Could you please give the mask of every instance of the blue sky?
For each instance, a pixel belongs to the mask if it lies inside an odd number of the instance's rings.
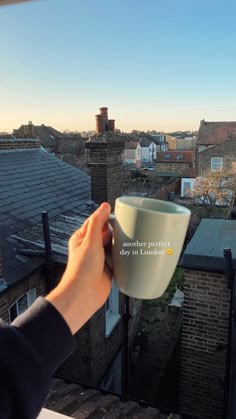
[[[89,130],[95,127],[94,117],[100,106],[109,106],[109,117],[116,119],[116,126],[122,130],[143,129],[172,130],[197,129],[202,118],[206,120],[236,120],[236,22],[236,0],[39,0],[28,3],[0,8],[1,69],[0,74],[1,91],[0,110],[0,131],[9,131],[30,120],[35,124],[49,124],[58,129]]]

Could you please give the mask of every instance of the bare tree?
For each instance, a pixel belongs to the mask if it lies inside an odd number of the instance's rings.
[[[222,171],[207,171],[204,176],[197,178],[195,182],[194,188],[194,192],[195,202],[202,204],[204,207],[209,218],[215,214],[217,207],[221,206],[226,208],[225,213],[225,218],[229,218],[231,213],[232,208],[234,204],[235,199],[236,187],[236,173],[233,172],[230,163],[224,167]]]

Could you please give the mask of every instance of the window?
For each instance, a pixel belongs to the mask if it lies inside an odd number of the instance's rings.
[[[164,160],[170,160],[171,159],[171,155],[169,154],[165,154],[164,156]]]
[[[105,337],[109,337],[112,331],[118,322],[120,318],[119,309],[119,291],[115,284],[114,280],[112,280],[112,287],[111,292],[105,304],[105,311],[106,309],[105,318],[106,324]]]
[[[211,171],[222,171],[223,165],[223,158],[221,157],[212,157],[211,160]]]
[[[33,288],[26,293],[16,301],[11,306],[9,309],[9,321],[12,322],[17,316],[21,314],[35,301],[36,297],[36,290],[37,289]]]
[[[184,156],[182,155],[176,155],[176,160],[184,160]]]

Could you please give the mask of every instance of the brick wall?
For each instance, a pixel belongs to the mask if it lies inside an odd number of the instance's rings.
[[[223,165],[229,163],[236,162],[236,138],[230,138],[222,143],[214,146],[209,147],[208,149],[204,150],[199,153],[198,151],[198,147],[196,147],[196,167],[198,176],[202,176],[206,171],[211,169],[211,157],[223,157]]]
[[[192,167],[192,164],[187,162],[176,163],[168,162],[157,162],[156,165],[156,170],[159,172],[170,172],[175,173],[179,175],[183,174],[186,170],[187,168]]]
[[[209,273],[200,271],[186,270],[184,272],[185,279],[184,288],[185,299],[183,309],[183,315],[181,349],[180,398],[180,409],[181,413],[191,416],[191,418],[208,419],[219,419],[223,417],[224,405],[225,376],[228,339],[230,308],[230,292],[228,288],[227,281],[223,274]]]
[[[171,192],[180,193],[181,183],[181,179],[176,179],[175,181],[170,184],[165,186],[152,196],[152,198],[164,200],[168,200],[168,193]]]
[[[124,150],[124,141],[120,140],[106,140],[106,136],[104,136],[104,141],[98,141],[96,138],[92,141],[86,143],[86,154],[87,164],[91,171],[91,188],[92,200],[99,204],[107,200],[111,205],[114,208],[115,199],[122,195],[122,154]]]
[[[122,344],[124,340],[124,325],[123,320],[125,297],[121,292],[119,298],[119,312],[121,317],[119,321],[112,331],[109,337],[105,337],[105,327],[106,323],[105,316],[105,305],[100,309],[74,337],[75,341],[75,349],[71,356],[68,358],[58,370],[58,374],[66,378],[74,379],[84,384],[97,386],[103,377],[105,372],[112,361],[119,348]],[[132,345],[133,339],[138,329],[142,305],[142,301],[130,298],[130,310],[131,318],[129,322],[129,344]]]
[[[0,316],[5,322],[9,322],[9,315],[8,310],[11,305],[28,291],[33,288],[36,288],[36,296],[44,296],[46,293],[46,288],[45,277],[40,269],[27,278],[16,283],[0,294]]]
[[[56,143],[55,156],[58,158],[63,159],[63,161],[75,167],[82,169],[86,166],[85,151],[85,144],[87,139],[78,136],[74,137],[70,137],[66,136],[67,137],[60,137],[56,138]]]
[[[8,140],[1,140],[0,143],[0,152],[1,150],[20,149],[31,149],[40,148],[40,142],[36,140],[31,141],[26,139],[21,141],[17,140],[16,141],[6,139]]]

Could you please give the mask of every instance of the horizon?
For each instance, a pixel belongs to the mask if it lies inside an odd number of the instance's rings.
[[[196,4],[189,4],[189,0],[182,0],[176,4],[175,0],[150,0],[148,5],[142,0],[121,0],[112,4],[107,0],[93,1],[71,0],[68,8],[68,0],[40,0],[0,8],[0,35],[4,42],[2,49],[2,92],[0,108],[0,132],[12,132],[14,128],[32,121],[34,125],[50,125],[60,131],[95,131],[95,115],[101,105],[109,108],[109,117],[116,119],[116,127],[124,132],[153,130],[165,132],[182,131],[198,131],[201,120],[212,121],[236,121],[236,104],[234,100],[236,89],[234,70],[236,59],[233,54],[236,37],[234,18],[236,7],[233,0],[224,3],[220,0],[201,0]]]

